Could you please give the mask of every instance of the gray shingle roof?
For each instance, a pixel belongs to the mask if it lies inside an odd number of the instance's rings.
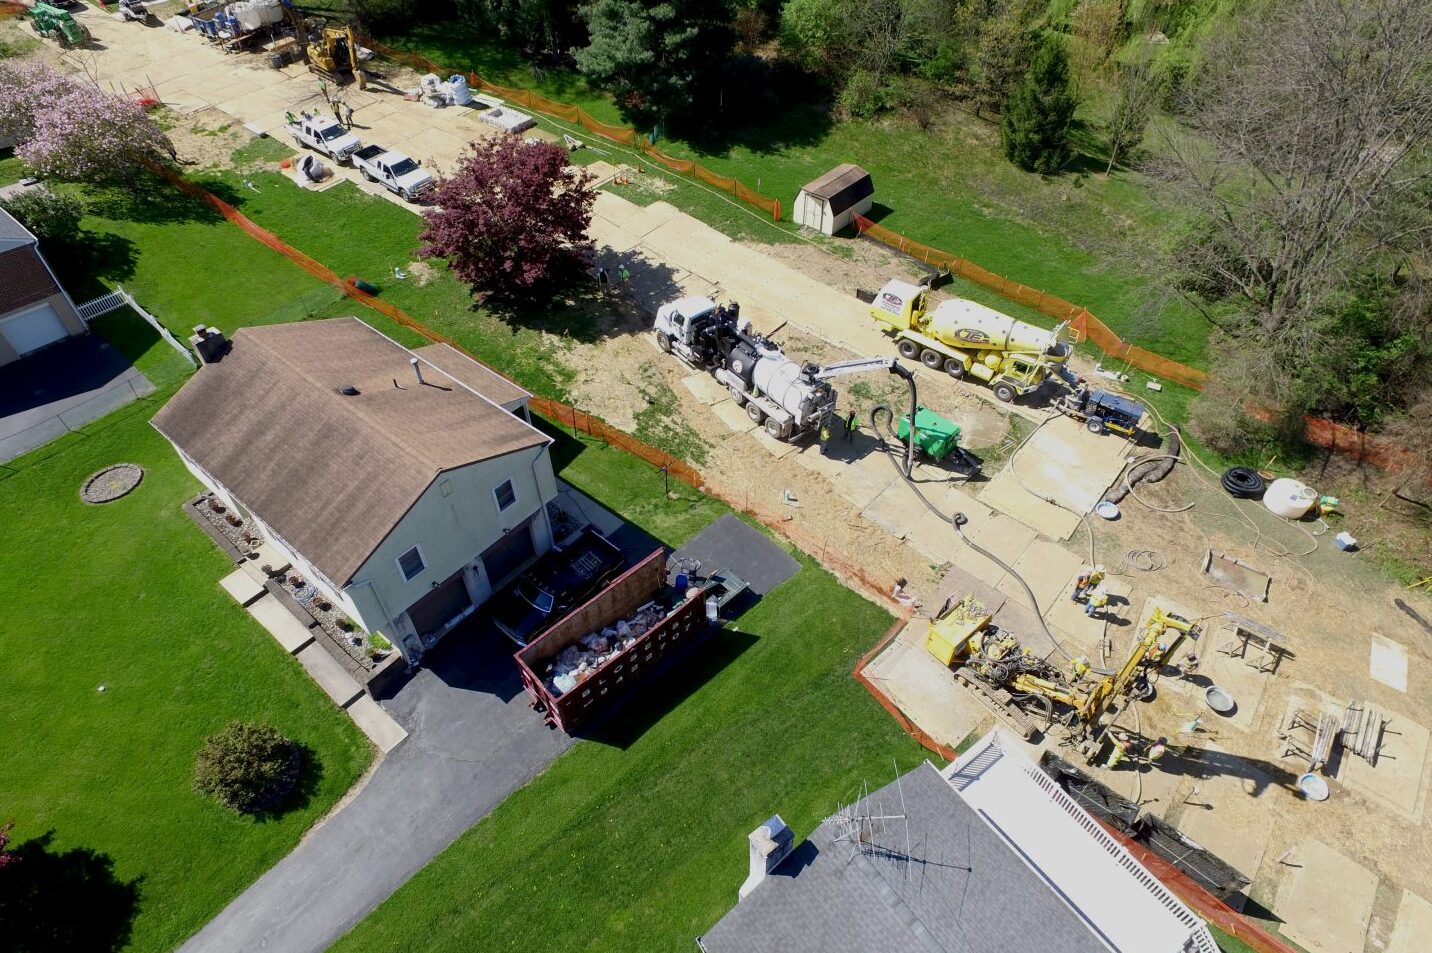
[[[872,815],[905,815],[908,820],[908,853],[905,821],[874,822],[870,842],[860,851],[847,839],[839,840],[840,824],[828,818],[788,860],[716,924],[700,941],[708,953],[991,953],[1032,950],[1066,953],[1107,953],[1108,948],[1040,875],[958,794],[928,762],[863,801],[860,809]]]
[[[35,237],[4,209],[0,209],[0,250],[32,244],[36,241]]]

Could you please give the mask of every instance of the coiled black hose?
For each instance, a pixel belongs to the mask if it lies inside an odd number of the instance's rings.
[[[1232,467],[1225,471],[1222,476],[1220,482],[1224,490],[1236,498],[1257,499],[1263,495],[1266,489],[1265,480],[1255,471],[1246,467]]]

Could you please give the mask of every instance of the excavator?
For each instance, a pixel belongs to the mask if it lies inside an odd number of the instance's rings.
[[[356,81],[359,89],[366,89],[366,78],[359,64],[359,46],[352,26],[332,27],[321,25],[315,31],[290,0],[282,0],[281,6],[310,71],[340,85],[351,78]]]
[[[1155,696],[1153,677],[1174,657],[1185,640],[1197,642],[1203,632],[1198,624],[1155,606],[1142,634],[1121,667],[1113,671],[1096,670],[1085,658],[1071,657],[1064,670],[991,621],[993,616],[972,596],[948,602],[931,622],[926,642],[927,650],[945,665],[954,667],[956,678],[993,712],[1028,739],[1036,727],[1026,715],[1030,709],[1041,709],[1050,728],[1056,719],[1056,712],[1070,739],[1091,762],[1098,756],[1107,730],[1111,706],[1126,699],[1148,701]]]

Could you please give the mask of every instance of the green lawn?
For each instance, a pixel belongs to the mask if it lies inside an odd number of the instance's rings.
[[[49,860],[24,861],[4,873],[38,880],[50,899],[35,909],[15,910],[16,892],[0,898],[0,932],[24,949],[170,951],[296,844],[305,830],[343,795],[370,762],[371,748],[352,722],[329,701],[294,660],[216,584],[234,568],[180,509],[198,487],[169,444],[149,426],[148,419],[170,392],[162,391],[0,468],[0,520],[7,544],[0,548],[0,642],[8,659],[0,726],[7,747],[0,779],[0,820],[14,820],[15,843],[50,836]],[[193,757],[204,738],[235,717],[273,724],[303,745],[309,754],[305,788],[290,811],[270,820],[242,819],[191,790]],[[78,489],[89,474],[121,460],[144,466],[144,481],[129,497],[100,507],[82,504]],[[29,931],[79,929],[85,939],[66,943],[60,934],[27,946],[19,922]]]
[[[850,676],[856,660],[891,623],[890,615],[845,588],[805,556],[800,572],[663,681],[643,687],[639,702],[625,708],[603,738],[580,743],[439,856],[337,946],[342,951],[405,950],[421,935],[425,951],[576,950],[589,951],[684,950],[731,905],[746,869],[746,834],[774,811],[804,833],[856,793],[863,783],[881,786],[926,756]],[[636,458],[596,444],[566,440],[555,449],[562,477],[671,544],[678,544],[726,509],[683,486],[678,501],[667,501],[658,472]]]
[[[185,378],[195,369],[194,364],[161,338],[155,329],[128,306],[91,320],[90,327],[118,349],[149,381],[162,388]]]

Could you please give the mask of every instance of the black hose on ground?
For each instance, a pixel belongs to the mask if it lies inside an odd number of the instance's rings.
[[[1266,487],[1265,481],[1256,471],[1246,467],[1231,467],[1222,474],[1220,482],[1224,490],[1236,498],[1253,499],[1259,498],[1264,494]]]

